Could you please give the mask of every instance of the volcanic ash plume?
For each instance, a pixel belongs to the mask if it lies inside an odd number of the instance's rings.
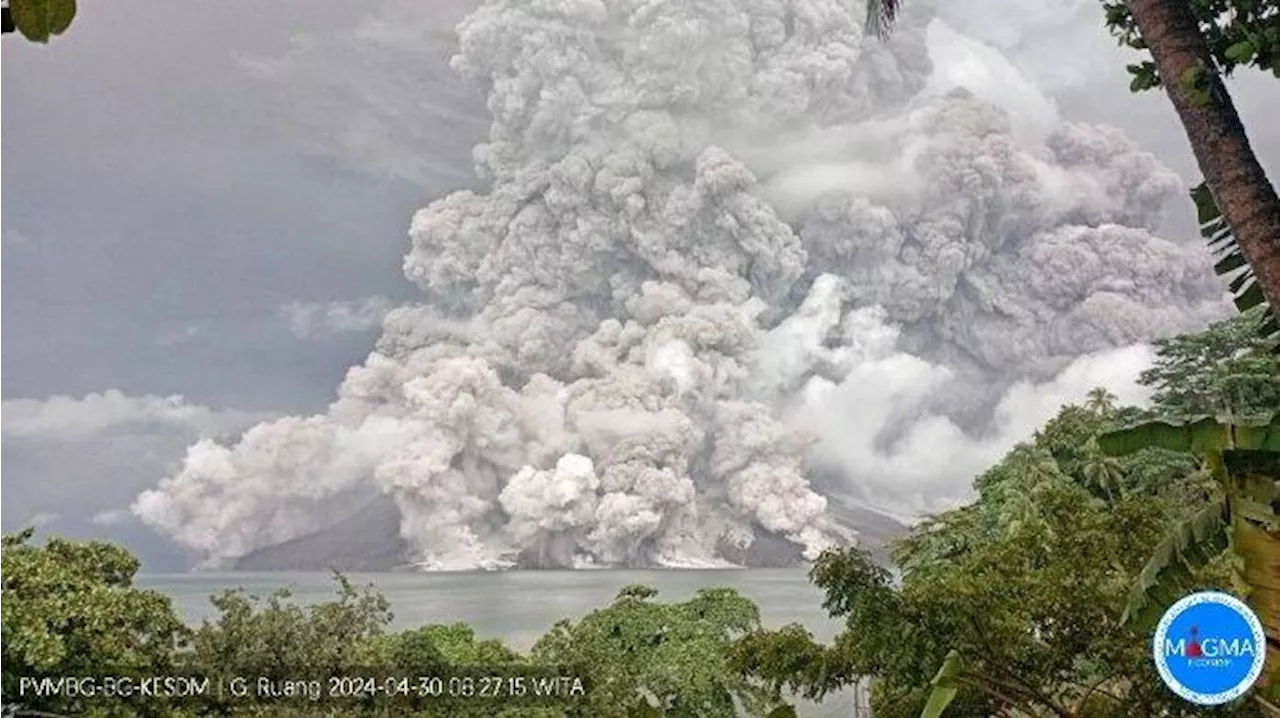
[[[216,561],[325,528],[370,495],[393,497],[413,560],[426,567],[724,564],[762,538],[785,539],[806,557],[856,537],[832,517],[829,497],[840,493],[931,509],[931,499],[953,500],[992,450],[936,412],[957,381],[997,396],[1016,378],[1015,399],[1060,384],[1038,384],[1081,355],[1121,347],[1201,322],[1221,309],[1206,256],[1152,235],[1162,202],[1180,190],[1177,178],[1113,130],[1062,123],[1043,137],[1015,131],[1007,111],[974,94],[938,86],[925,49],[928,8],[918,3],[890,43],[863,41],[861,4],[852,0],[713,0],[655,3],[644,0],[491,0],[460,25],[455,70],[488,90],[492,127],[473,157],[488,192],[457,191],[414,216],[404,274],[426,294],[422,304],[392,310],[374,353],[348,374],[327,414],[259,424],[232,447],[205,442],[192,447],[181,471],[135,502],[139,516]],[[974,458],[905,469],[908,462],[880,441],[895,436],[934,438],[907,444]],[[815,489],[811,456],[821,464],[823,493]],[[999,428],[1005,442],[1029,426]]]

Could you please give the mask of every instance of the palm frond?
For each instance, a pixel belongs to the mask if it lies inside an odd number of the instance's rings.
[[[865,25],[867,33],[881,40],[887,39],[899,13],[901,0],[867,0],[866,24]]]
[[[1261,288],[1239,246],[1232,230],[1225,220],[1206,183],[1203,182],[1191,190],[1191,196],[1196,206],[1201,235],[1208,243],[1216,258],[1215,271],[1219,276],[1230,277],[1229,286],[1238,310],[1244,312],[1266,303]],[[1268,306],[1259,329],[1261,336],[1267,339],[1280,339],[1280,325],[1274,308]]]

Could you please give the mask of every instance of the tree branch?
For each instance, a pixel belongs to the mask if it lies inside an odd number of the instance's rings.
[[[1022,700],[1008,696],[992,687],[987,685],[982,681],[959,676],[956,680],[960,682],[971,686],[1008,706],[1028,708],[1031,704],[1027,703],[1025,695]]]
[[[1254,697],[1257,702],[1273,717],[1280,717],[1280,706],[1277,706],[1259,695],[1255,694]]]
[[[1101,686],[1111,679],[1113,675],[1107,675],[1097,681],[1091,686],[1075,681],[1067,680],[1067,682],[1087,689],[1086,693],[1080,698],[1073,710],[1074,713],[1079,714],[1088,699],[1092,694],[1097,693],[1108,697],[1120,704],[1125,706],[1125,701],[1111,692],[1101,689]]]
[[[1070,710],[1064,706],[1060,705],[1050,697],[1040,692],[1035,688],[1019,680],[1015,671],[1009,670],[991,657],[999,655],[991,647],[990,643],[975,616],[970,615],[969,619],[979,639],[986,651],[985,660],[1017,683],[1000,682],[1006,688],[1016,688],[1064,718],[1070,718],[1071,714]],[[1022,669],[1030,673],[1034,671],[1028,666],[1023,665],[1015,658],[1009,655],[1008,660],[1016,664]]]

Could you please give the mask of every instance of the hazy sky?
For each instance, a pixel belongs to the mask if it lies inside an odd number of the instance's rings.
[[[183,3],[120,1],[85,4],[67,34],[39,47],[9,35],[3,40],[3,445],[10,500],[2,513],[6,531],[34,521],[58,532],[103,534],[130,540],[155,567],[173,566],[177,554],[118,512],[138,490],[165,476],[195,437],[234,432],[265,413],[320,411],[347,369],[367,355],[384,307],[415,296],[400,272],[410,214],[445,191],[472,184],[469,152],[488,126],[479,89],[460,87],[446,66],[453,26],[471,2],[197,0]],[[1065,117],[1118,125],[1188,179],[1194,180],[1194,165],[1168,101],[1162,94],[1129,95],[1123,57],[1101,26],[1101,12],[1094,0],[983,0],[945,18],[960,30],[997,46],[1059,103]],[[1272,172],[1280,171],[1280,82],[1254,74],[1233,85],[1255,146]],[[185,401],[159,400],[178,393]]]

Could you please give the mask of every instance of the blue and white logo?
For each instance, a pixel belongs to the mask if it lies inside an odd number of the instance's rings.
[[[1167,610],[1157,627],[1153,642],[1153,654],[1157,668],[1163,680],[1176,694],[1193,703],[1207,706],[1224,704],[1244,694],[1260,676],[1265,658],[1265,635],[1258,617],[1245,603],[1228,594],[1217,592],[1199,592],[1181,599]]]

